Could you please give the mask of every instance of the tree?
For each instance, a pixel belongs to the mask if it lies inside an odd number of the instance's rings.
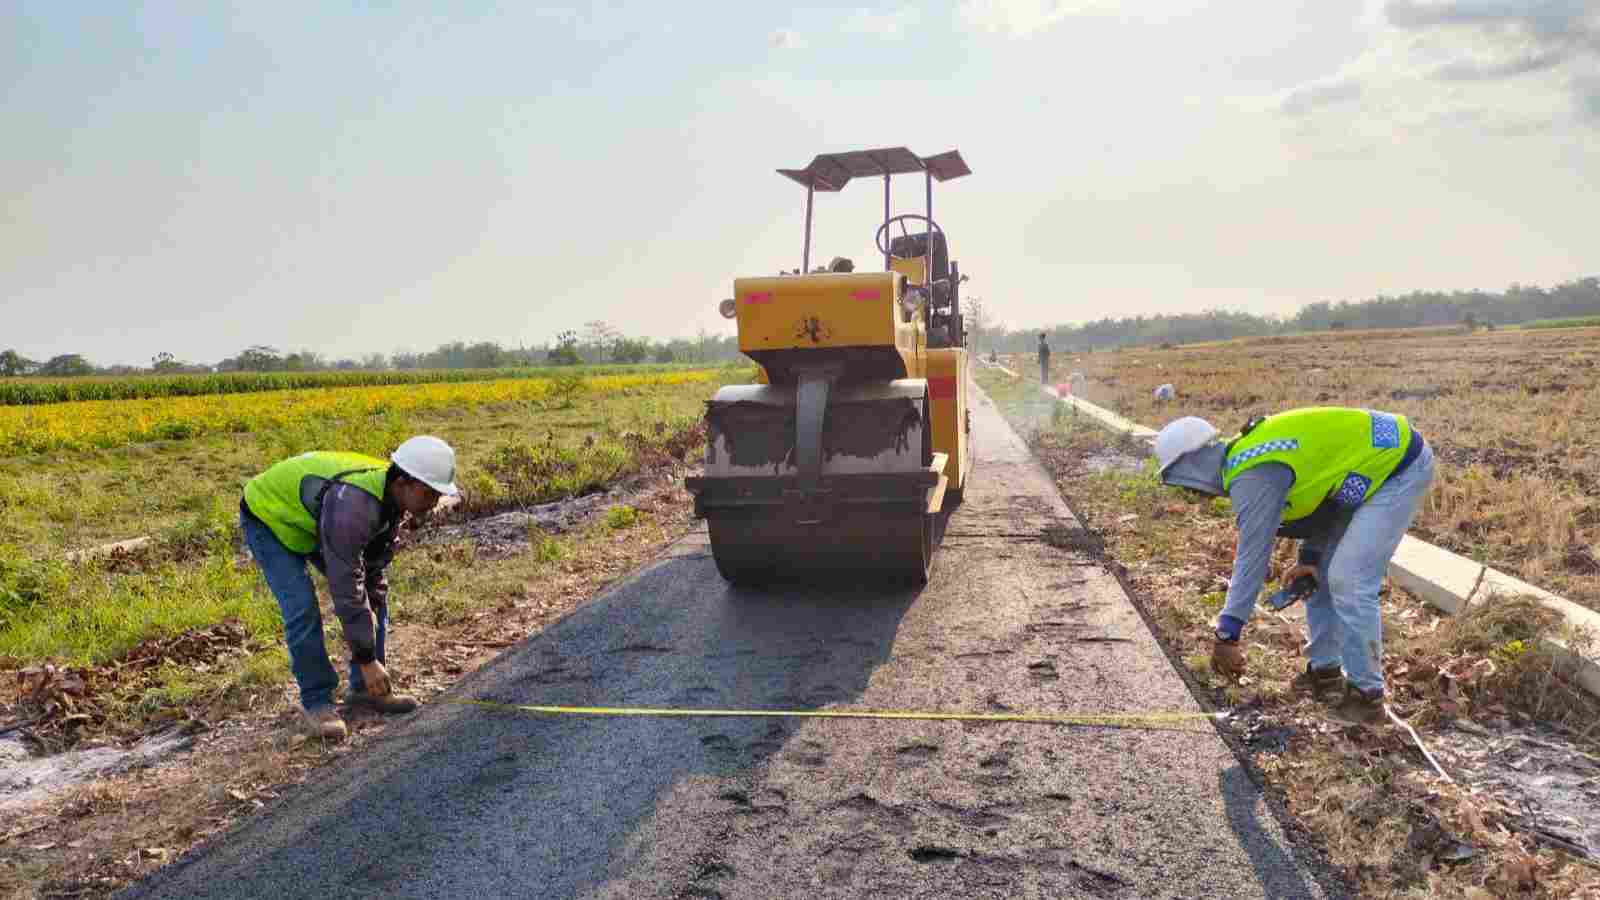
[[[361,358],[360,367],[369,370],[385,370],[388,366],[388,362],[384,354],[380,353],[369,353]]]
[[[507,356],[506,352],[498,343],[485,341],[477,343],[465,348],[464,355],[464,368],[497,368],[506,365]]]
[[[622,338],[621,331],[603,321],[595,320],[584,324],[585,348],[589,351],[589,358],[595,361],[601,361],[608,356],[613,344]]]
[[[25,375],[37,368],[38,363],[22,356],[12,348],[0,353],[0,376],[9,377],[15,377]]]
[[[159,373],[167,373],[180,372],[188,368],[186,364],[178,361],[171,352],[160,352],[152,360],[152,370]]]
[[[581,361],[577,350],[578,340],[577,334],[571,330],[564,330],[557,335],[556,346],[547,353],[547,363],[554,365],[578,365]]]
[[[243,350],[237,358],[237,368],[241,371],[267,372],[281,370],[283,366],[283,359],[279,351],[269,346],[261,345],[256,345]]]
[[[624,363],[640,363],[649,357],[650,350],[648,339],[631,339],[619,337],[612,344],[612,358],[615,362]]]
[[[980,297],[975,297],[966,298],[963,304],[963,316],[967,328],[969,346],[976,347],[980,337],[984,332],[988,322],[988,311],[984,300]]]
[[[38,368],[38,374],[53,377],[72,377],[92,374],[93,368],[80,354],[62,354],[52,358]]]
[[[285,357],[282,363],[282,368],[288,371],[313,371],[327,368],[325,357],[320,353],[310,350],[302,350]]]
[[[671,345],[667,344],[657,346],[654,357],[654,361],[658,363],[671,363],[675,361],[675,354]]]

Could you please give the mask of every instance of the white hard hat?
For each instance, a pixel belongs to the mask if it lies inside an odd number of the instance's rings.
[[[411,438],[402,443],[391,456],[391,461],[408,475],[426,484],[443,495],[453,496],[460,492],[454,483],[455,471],[455,454],[452,448],[440,438],[425,435]]]
[[[1163,474],[1179,458],[1206,445],[1220,432],[1203,418],[1188,416],[1170,422],[1160,430],[1155,439],[1154,448],[1160,470]]]

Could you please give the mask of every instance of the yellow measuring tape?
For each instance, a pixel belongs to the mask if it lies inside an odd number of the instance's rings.
[[[783,710],[750,710],[522,705],[463,699],[447,699],[442,702],[476,706],[503,711],[555,715],[683,717],[718,717],[841,718],[895,720],[929,720],[1026,723],[1154,730],[1198,730],[1179,727],[1188,723],[1217,718],[1224,714],[1197,712],[1112,713],[1104,714],[1030,713],[978,713],[848,709]]]

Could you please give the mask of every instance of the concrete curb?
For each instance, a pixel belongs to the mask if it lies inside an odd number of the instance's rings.
[[[1538,587],[1460,555],[1406,535],[1391,561],[1388,572],[1391,582],[1447,614],[1455,615],[1474,603],[1492,602],[1496,597],[1529,596],[1564,617],[1567,627],[1565,633],[1550,640],[1575,667],[1577,682],[1591,694],[1600,697],[1600,660],[1582,655],[1571,647],[1572,639],[1585,632],[1593,638],[1600,639],[1600,614]],[[1041,384],[1041,391],[1081,412],[1102,426],[1142,439],[1153,440],[1157,432],[1074,396],[1060,397],[1054,389]]]
[[[1071,406],[1075,412],[1080,412],[1094,419],[1108,429],[1120,432],[1140,440],[1153,441],[1157,434],[1156,430],[1143,426],[1075,396],[1060,396],[1053,388],[1041,385],[1041,391],[1047,395]]]
[[[1569,637],[1584,631],[1600,638],[1600,614],[1536,586],[1452,552],[1406,535],[1391,561],[1388,573],[1393,583],[1448,614],[1456,614],[1473,604],[1481,605],[1498,597],[1531,596],[1544,606],[1562,615],[1573,635],[1552,638],[1551,643],[1560,648],[1575,665],[1577,681],[1590,693],[1600,697],[1600,659],[1582,657],[1571,647]]]

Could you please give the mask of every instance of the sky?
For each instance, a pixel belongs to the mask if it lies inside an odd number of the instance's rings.
[[[382,3],[361,10],[322,3],[99,3],[11,0],[0,20],[0,343],[36,360],[74,351],[99,364],[147,364],[157,352],[210,363],[257,343],[339,357],[482,340],[533,347],[596,319],[654,339],[733,332],[715,309],[736,278],[800,266],[805,191],[774,171],[805,166],[817,153],[902,145],[923,156],[959,148],[973,174],[935,187],[934,212],[969,283],[1004,325],[1024,327],[1217,308],[1290,315],[1305,303],[1409,292],[1552,284],[1600,272],[1600,3],[1595,0],[1143,0],[1025,0],[823,5],[695,3]],[[865,179],[817,200],[813,264],[841,254],[875,270],[882,183]],[[922,211],[921,177],[900,177],[895,211]]]

